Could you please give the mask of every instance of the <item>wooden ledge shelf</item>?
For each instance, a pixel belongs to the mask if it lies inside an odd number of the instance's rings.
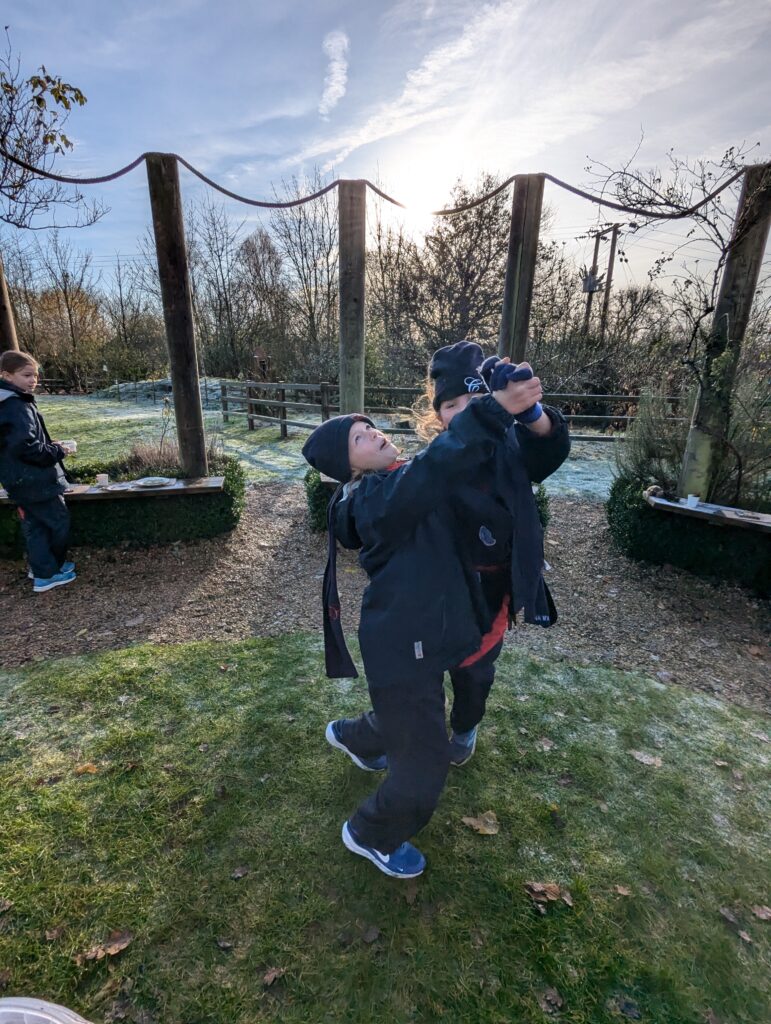
[[[748,511],[731,507],[702,502],[693,507],[688,506],[685,499],[671,501],[659,496],[645,494],[645,500],[650,506],[660,511],[684,515],[703,520],[715,526],[731,526],[771,533],[771,515],[762,513]]]
[[[111,490],[107,487],[100,487],[83,484],[73,484],[64,494],[66,502],[89,500],[100,501],[118,499],[130,499],[146,497],[173,497],[222,492],[224,488],[224,476],[214,477],[180,479],[171,484],[155,488],[133,486],[119,490]],[[0,504],[17,504],[10,501],[5,490],[0,489]]]

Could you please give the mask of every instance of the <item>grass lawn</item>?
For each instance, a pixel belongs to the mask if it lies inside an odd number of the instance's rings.
[[[375,781],[323,742],[325,722],[364,707],[364,684],[324,680],[319,638],[301,636],[236,643],[133,648],[0,674],[0,981],[7,995],[35,995],[68,1005],[94,1021],[125,1020],[143,1024],[252,1024],[256,1022],[537,1022],[549,1020],[593,1024],[637,1019],[662,1024],[769,1021],[769,928],[751,910],[769,902],[767,721],[757,715],[632,674],[504,655],[474,761],[451,775],[438,812],[418,841],[430,865],[418,882],[392,881],[341,847],[339,826]],[[539,912],[523,887],[531,881],[556,883],[568,895]],[[492,809],[498,817],[500,833],[480,836],[460,820]],[[660,767],[638,762],[631,751],[661,759]]]

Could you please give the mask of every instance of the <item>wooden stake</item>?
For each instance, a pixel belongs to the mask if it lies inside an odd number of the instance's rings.
[[[340,332],[339,367],[340,413],[362,412],[364,404],[364,340],[365,285],[366,183],[362,180],[341,180],[338,187]]]
[[[0,259],[0,352],[11,350],[19,350],[12,307],[8,290],[1,256]]]
[[[498,347],[499,357],[509,356],[514,362],[519,363],[525,358],[527,346],[529,321],[535,272],[544,183],[543,175],[518,175],[515,180],[506,274]]]
[[[736,369],[762,264],[771,223],[771,164],[749,166],[745,171],[742,189],[709,337],[707,342],[700,390],[694,409],[678,486],[678,495],[696,494],[704,500],[709,500],[717,469],[725,456],[725,446],[730,420],[732,394]]]
[[[149,153],[146,161],[160,284],[162,294],[181,467],[187,476],[207,476],[208,470],[193,320],[192,302],[183,221],[183,213],[177,161],[173,154]]]

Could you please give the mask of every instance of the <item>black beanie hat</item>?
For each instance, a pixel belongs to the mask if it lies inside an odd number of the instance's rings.
[[[462,341],[441,348],[434,353],[429,366],[429,376],[434,384],[433,409],[438,412],[441,403],[467,393],[485,393],[487,389],[478,371],[484,360],[484,353],[478,344],[468,341]]]
[[[348,452],[348,439],[351,428],[355,422],[362,421],[374,427],[373,421],[362,414],[348,414],[334,417],[324,422],[312,432],[302,449],[302,454],[308,463],[320,472],[342,483],[349,481],[351,477],[351,471]]]

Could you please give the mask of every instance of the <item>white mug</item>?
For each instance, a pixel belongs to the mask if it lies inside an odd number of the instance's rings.
[[[689,494],[686,499],[687,507],[692,508],[696,508],[700,502],[700,495]]]
[[[101,487],[106,487],[109,483],[109,475],[105,473],[101,473],[96,475],[96,486]]]
[[[60,440],[58,443],[61,447],[68,451],[71,455],[77,452],[77,441],[70,439],[66,440]]]

